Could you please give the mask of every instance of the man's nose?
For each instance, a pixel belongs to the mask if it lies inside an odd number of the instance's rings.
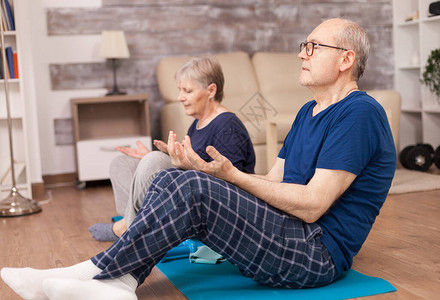
[[[309,57],[306,53],[306,47],[304,47],[298,54],[298,58],[303,59],[307,59]]]

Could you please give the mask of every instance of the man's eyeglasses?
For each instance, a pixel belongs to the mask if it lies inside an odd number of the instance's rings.
[[[313,42],[309,41],[311,42],[304,42],[300,43],[300,51],[301,53],[304,48],[306,49],[306,53],[308,56],[312,56],[314,51],[314,47],[316,46],[320,46],[325,47],[336,49],[347,51],[349,50],[344,48],[339,47],[322,44]]]

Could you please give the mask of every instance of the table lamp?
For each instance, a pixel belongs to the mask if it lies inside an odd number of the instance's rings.
[[[103,31],[101,37],[101,44],[99,54],[100,57],[103,57],[112,61],[113,73],[113,90],[105,95],[122,95],[127,93],[119,90],[117,86],[116,73],[116,59],[126,58],[130,58],[130,55],[125,37],[124,31]]]

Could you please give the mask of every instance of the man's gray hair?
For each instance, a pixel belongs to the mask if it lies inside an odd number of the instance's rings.
[[[370,48],[370,44],[369,39],[365,31],[361,26],[354,22],[350,20],[344,19],[346,23],[344,27],[341,31],[339,35],[335,37],[337,45],[348,49],[352,49],[356,54],[356,59],[353,70],[353,75],[357,81],[362,77],[365,70],[369,54]]]

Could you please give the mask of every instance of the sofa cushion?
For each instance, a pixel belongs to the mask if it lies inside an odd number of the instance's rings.
[[[244,52],[219,53],[213,55],[221,64],[225,79],[224,94],[223,104],[232,111],[237,113],[246,102],[249,99],[258,92],[258,87],[257,82],[251,62],[248,54]],[[163,58],[159,63],[157,69],[157,77],[159,89],[164,101],[167,103],[178,101],[178,94],[177,83],[175,79],[175,74],[184,63],[188,61],[191,57],[187,56],[173,57]],[[236,115],[241,118],[239,114]]]
[[[225,79],[224,96],[223,104],[232,111],[236,113],[241,120],[242,118],[239,113],[242,108],[258,91],[258,84],[250,58],[248,54],[244,52],[234,52],[232,53],[223,53],[214,55],[218,60],[222,67]]]
[[[281,53],[259,52],[253,55],[252,61],[260,90],[261,95],[276,113],[289,114],[296,115],[300,108],[307,102],[313,99],[312,93],[308,88],[304,87],[299,84],[299,77],[301,69],[301,61],[295,53]]]
[[[301,107],[307,102],[314,98],[310,90],[304,87],[299,84],[299,77],[301,69],[301,61],[295,53],[258,52],[253,55],[252,60],[261,95],[263,99],[262,102],[266,104],[268,117],[278,114],[287,114],[292,115],[292,121]],[[253,135],[252,141],[256,144],[262,144],[266,143],[266,122],[261,122],[262,126],[256,130],[250,130]],[[277,126],[278,135],[278,142],[282,142],[290,129],[290,126]],[[251,127],[247,126],[248,130]]]

